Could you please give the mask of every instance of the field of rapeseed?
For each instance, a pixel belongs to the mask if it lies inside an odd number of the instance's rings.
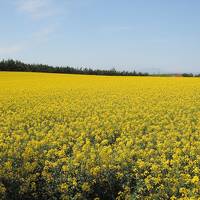
[[[200,199],[200,78],[167,78],[145,77],[112,77],[50,74],[0,72],[0,199],[113,199]]]

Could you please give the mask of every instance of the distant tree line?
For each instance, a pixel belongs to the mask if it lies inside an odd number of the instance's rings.
[[[185,77],[200,77],[200,74],[187,73],[183,73],[182,76]]]
[[[149,76],[162,77],[196,77],[200,76],[200,75],[196,74],[198,75],[195,75],[191,73],[182,73],[184,74],[178,73],[167,73],[163,74],[152,74]]]
[[[134,72],[126,71],[118,71],[115,69],[105,70],[86,68],[77,68],[66,66],[68,67],[53,67],[48,65],[40,64],[27,64],[20,61],[10,59],[8,60],[4,60],[0,61],[0,71],[11,71],[30,72],[42,72],[55,73],[74,74],[96,75],[100,75],[119,76],[147,76],[150,74],[146,73],[139,72],[133,71]]]
[[[191,73],[183,73],[182,76],[185,77],[192,77],[197,76],[199,75],[195,75]]]
[[[109,70],[98,69],[84,68],[77,68],[66,66],[68,67],[55,67],[47,65],[41,64],[27,64],[17,60],[9,59],[7,60],[1,60],[0,63],[0,71],[12,71],[31,72],[38,72],[55,73],[74,74],[96,75],[100,75],[117,76],[150,76],[169,77],[175,77],[173,76],[181,77],[179,76],[186,77],[200,77],[200,74],[187,73],[179,74],[152,74],[133,71],[119,71],[114,68],[113,68]]]

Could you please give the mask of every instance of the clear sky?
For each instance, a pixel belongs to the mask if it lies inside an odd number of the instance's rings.
[[[106,69],[114,67],[120,70],[133,70],[155,72],[200,72],[200,0],[0,0],[0,59],[5,58],[12,58],[32,63],[44,63],[52,65],[68,65],[76,67],[88,67]]]

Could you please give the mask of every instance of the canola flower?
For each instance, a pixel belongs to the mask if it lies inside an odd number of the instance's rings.
[[[32,73],[0,72],[0,199],[119,199],[200,199],[200,79],[194,78],[123,77],[113,77]]]

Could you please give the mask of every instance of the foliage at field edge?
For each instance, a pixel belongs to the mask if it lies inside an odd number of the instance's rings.
[[[200,79],[194,78],[124,77],[89,76],[73,75],[29,73],[0,72],[0,197],[4,199],[119,199],[200,199],[200,100]]]
[[[48,65],[40,64],[26,64],[20,61],[9,59],[7,60],[1,60],[0,63],[0,71],[9,71],[30,72],[40,72],[53,73],[74,74],[95,75],[117,76],[148,76],[169,77],[200,77],[200,74],[184,73],[166,73],[164,74],[160,73],[156,73],[150,74],[146,72],[145,73],[141,72],[136,72],[135,70],[131,71],[119,71],[114,68],[110,69],[111,70],[99,69],[95,69],[84,67],[86,68],[77,68],[66,66],[68,67],[53,67]]]
[[[129,71],[118,71],[114,68],[113,68],[109,70],[98,69],[84,68],[77,68],[66,66],[68,67],[54,67],[46,65],[40,64],[26,64],[20,61],[16,61],[11,59],[9,60],[4,60],[0,61],[0,71],[11,71],[30,72],[38,72],[55,73],[74,74],[96,75],[100,75],[117,76],[148,76],[149,74],[147,73],[137,72],[134,70],[133,72]]]

